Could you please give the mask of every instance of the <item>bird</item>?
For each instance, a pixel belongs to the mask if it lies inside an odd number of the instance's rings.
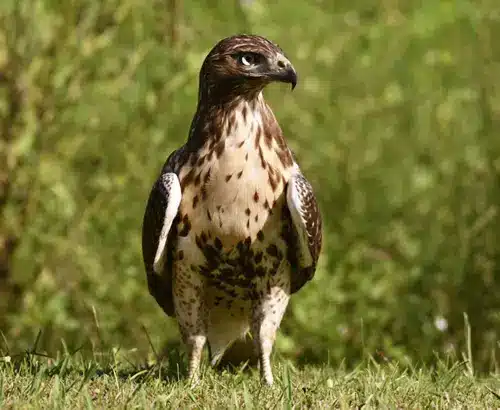
[[[297,72],[280,47],[264,37],[251,34],[238,34],[221,40],[212,48],[202,63],[199,75],[198,103],[185,144],[169,155],[152,187],[145,209],[142,230],[142,250],[149,292],[167,315],[176,319],[188,354],[187,378],[192,381],[199,380],[200,363],[204,347],[208,343],[211,365],[215,366],[232,343],[250,334],[257,358],[263,384],[273,385],[273,377],[270,359],[276,335],[291,296],[313,278],[322,246],[322,218],[313,188],[300,169],[271,108],[264,100],[263,91],[268,84],[276,82],[289,83],[294,90],[298,80]]]

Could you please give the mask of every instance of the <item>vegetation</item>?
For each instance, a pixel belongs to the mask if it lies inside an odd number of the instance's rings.
[[[226,2],[107,0],[1,0],[0,5],[0,324],[5,341],[0,343],[0,356],[13,356],[29,348],[41,329],[38,351],[54,356],[64,340],[71,351],[81,347],[82,357],[114,346],[146,358],[152,345],[174,344],[178,338],[175,322],[167,319],[148,294],[140,250],[140,235],[143,212],[149,190],[167,155],[185,140],[197,97],[197,74],[205,54],[220,38],[239,32],[260,33],[280,44],[300,74],[295,92],[275,85],[265,92],[305,173],[314,185],[324,216],[325,249],[314,281],[293,298],[276,349],[296,365],[319,364],[293,373],[293,401],[301,405],[308,395],[300,393],[301,385],[318,386],[323,396],[349,405],[370,399],[395,407],[406,391],[417,408],[438,401],[443,407],[448,399],[472,408],[479,399],[498,407],[481,382],[443,371],[435,385],[432,371],[407,370],[421,364],[436,365],[436,358],[448,355],[460,361],[464,351],[474,372],[498,373],[500,317],[500,114],[500,16],[496,0],[388,1],[337,0],[303,2],[248,0]],[[63,371],[44,367],[2,367],[3,399],[6,404],[32,393],[25,405],[34,405],[38,399],[82,406],[92,398],[92,388],[108,392],[115,402],[125,403],[134,391],[133,403],[189,403],[191,396],[174,381],[171,392],[155,393],[164,382],[158,377],[139,383],[131,376],[121,380],[111,366],[97,382],[83,376],[101,364],[83,359]],[[254,380],[211,375],[204,384],[216,390],[200,389],[192,395],[224,395],[228,406],[258,389]],[[402,367],[351,371],[366,355],[389,358]],[[286,403],[287,383],[283,382],[284,392],[263,393],[263,401]]]
[[[7,408],[37,409],[118,408],[246,409],[305,408],[317,409],[428,408],[442,409],[459,408],[498,408],[500,401],[498,376],[480,380],[470,376],[463,364],[452,365],[442,362],[434,369],[402,369],[394,364],[378,365],[372,362],[350,371],[342,367],[336,368],[324,365],[298,368],[289,363],[279,362],[275,369],[276,383],[272,388],[260,385],[257,372],[249,372],[241,369],[235,372],[217,373],[206,367],[199,384],[192,388],[187,388],[186,380],[179,380],[177,370],[168,363],[162,365],[139,366],[129,363],[131,352],[114,352],[97,360],[84,360],[77,354],[62,354],[53,361],[30,355],[18,361],[0,366],[0,407]]]

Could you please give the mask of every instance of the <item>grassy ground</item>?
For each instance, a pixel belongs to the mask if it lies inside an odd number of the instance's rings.
[[[130,361],[133,353],[125,355],[116,353],[85,361],[77,354],[66,354],[54,359],[29,354],[22,357],[4,357],[0,363],[0,408],[231,408],[428,408],[500,408],[500,376],[474,377],[466,363],[442,363],[438,368],[422,370],[402,369],[393,363],[378,364],[371,360],[353,371],[331,366],[296,368],[291,364],[278,360],[274,362],[275,384],[272,388],[261,386],[256,370],[242,368],[235,371],[216,371],[205,366],[200,383],[191,389],[184,379],[175,359],[165,361],[160,365],[137,365]]]

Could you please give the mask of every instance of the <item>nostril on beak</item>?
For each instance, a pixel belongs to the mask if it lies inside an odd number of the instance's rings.
[[[279,60],[277,64],[279,68],[285,68],[286,66],[285,62],[281,60]]]

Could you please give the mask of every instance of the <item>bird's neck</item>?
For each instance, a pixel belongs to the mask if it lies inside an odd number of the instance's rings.
[[[237,139],[241,141],[251,138],[259,138],[278,139],[280,144],[284,146],[283,134],[273,113],[265,101],[263,96],[260,92],[252,98],[244,97],[237,97],[230,100],[213,102],[200,100],[197,110],[192,122],[188,141],[188,145],[195,149],[207,144],[216,144],[223,140]]]

